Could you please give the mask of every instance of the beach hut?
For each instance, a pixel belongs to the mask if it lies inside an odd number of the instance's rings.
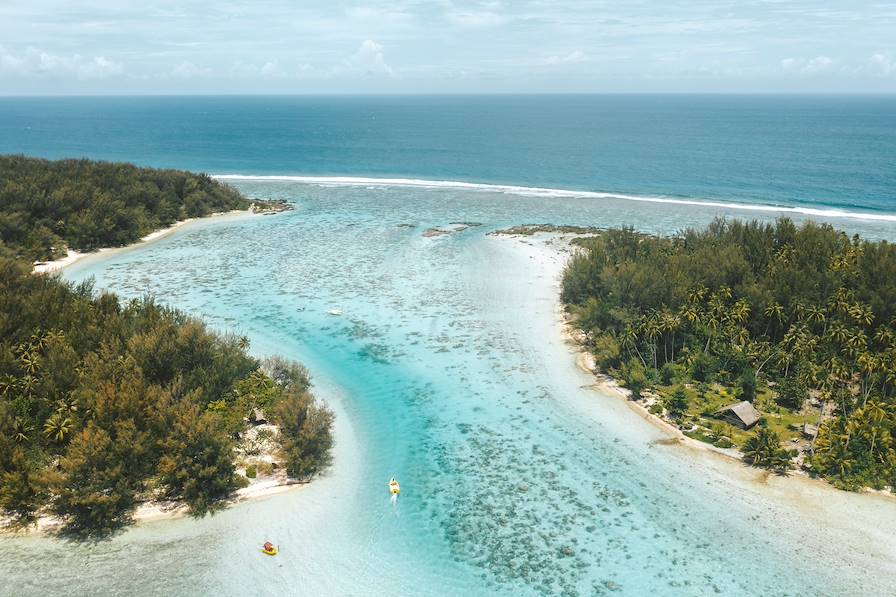
[[[252,411],[249,421],[251,423],[254,425],[259,425],[266,424],[267,422],[266,418],[261,410],[255,407]]]
[[[715,415],[743,429],[749,429],[755,425],[760,419],[761,415],[753,406],[750,402],[746,401],[741,402],[723,407],[714,412]]]
[[[805,423],[802,428],[802,432],[804,436],[808,439],[814,440],[818,432],[818,426],[807,423]]]

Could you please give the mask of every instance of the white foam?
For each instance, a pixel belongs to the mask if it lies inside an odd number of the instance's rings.
[[[405,187],[458,189],[484,191],[533,196],[572,198],[612,199],[642,202],[671,204],[766,212],[793,213],[821,218],[838,218],[890,222],[896,222],[896,214],[882,214],[804,207],[738,203],[707,200],[696,200],[665,197],[628,195],[615,193],[479,183],[458,181],[417,179],[332,176],[243,175],[237,174],[220,174],[212,177],[222,180],[290,181],[325,186]]]

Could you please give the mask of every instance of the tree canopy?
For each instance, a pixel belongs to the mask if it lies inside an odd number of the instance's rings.
[[[810,221],[798,228],[790,219],[779,219],[775,224],[717,220],[704,230],[687,230],[675,238],[648,237],[629,228],[610,230],[579,243],[582,248],[571,260],[563,277],[562,298],[577,317],[577,325],[587,332],[600,366],[642,388],[645,376],[657,385],[664,376],[688,384],[716,383],[732,387],[738,398],[753,401],[761,383],[777,394],[779,406],[794,412],[802,408],[810,393],[820,405],[821,427],[809,461],[813,470],[844,487],[896,485],[896,246],[884,241],[871,242]],[[763,431],[762,442],[766,447],[773,437]]]
[[[199,321],[147,298],[122,304],[111,294],[95,293],[90,283],[73,286],[50,276],[31,274],[28,263],[0,258],[0,479],[0,509],[25,522],[46,508],[64,519],[67,530],[79,534],[103,534],[126,524],[140,501],[154,497],[182,500],[198,515],[216,509],[240,483],[234,464],[234,442],[255,407],[289,414],[280,419],[284,469],[305,480],[328,463],[332,414],[311,396],[306,372],[300,366],[282,359],[260,362],[246,354],[247,341],[240,337],[212,333]]]
[[[261,362],[249,355],[247,338],[213,333],[199,320],[147,298],[122,303],[115,295],[96,291],[90,283],[72,285],[52,276],[32,274],[32,260],[53,257],[65,247],[84,249],[127,243],[176,220],[250,205],[239,193],[202,175],[80,160],[47,161],[15,156],[0,158],[0,467],[0,512],[17,523],[28,523],[47,512],[62,519],[64,532],[80,537],[103,536],[129,523],[139,503],[156,498],[182,501],[198,516],[219,508],[246,479],[237,472],[235,447],[256,408],[268,409],[280,427],[277,439],[282,468],[295,477],[307,480],[330,462],[332,413],[311,396],[308,374],[300,365],[277,357]]]
[[[0,156],[0,241],[16,256],[30,260],[47,260],[64,255],[67,248],[83,251],[132,243],[151,232],[187,218],[205,216],[215,212],[249,208],[249,201],[234,189],[205,175],[175,170],[140,168],[130,164],[101,162],[82,159],[52,161],[22,156]]]

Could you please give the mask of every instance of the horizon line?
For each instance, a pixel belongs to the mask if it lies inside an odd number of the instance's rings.
[[[202,97],[447,97],[520,96],[543,97],[576,96],[726,96],[811,97],[825,96],[830,97],[885,97],[896,96],[896,90],[891,91],[568,91],[546,92],[510,91],[490,91],[476,92],[468,91],[418,92],[311,92],[232,93],[226,92],[202,93],[107,93],[17,94],[0,94],[0,99],[103,98],[139,98],[148,97],[171,98]]]

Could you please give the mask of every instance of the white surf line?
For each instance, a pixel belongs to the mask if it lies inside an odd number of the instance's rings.
[[[836,218],[866,220],[888,222],[896,222],[896,214],[880,214],[805,207],[736,203],[706,200],[692,200],[663,197],[637,196],[614,193],[590,191],[580,191],[561,189],[439,180],[416,179],[330,176],[245,175],[235,174],[218,174],[211,177],[220,180],[230,180],[287,181],[311,184],[341,186],[393,186],[427,188],[448,188],[497,192],[520,195],[572,198],[615,199],[643,202],[780,213],[794,213],[822,218]]]

